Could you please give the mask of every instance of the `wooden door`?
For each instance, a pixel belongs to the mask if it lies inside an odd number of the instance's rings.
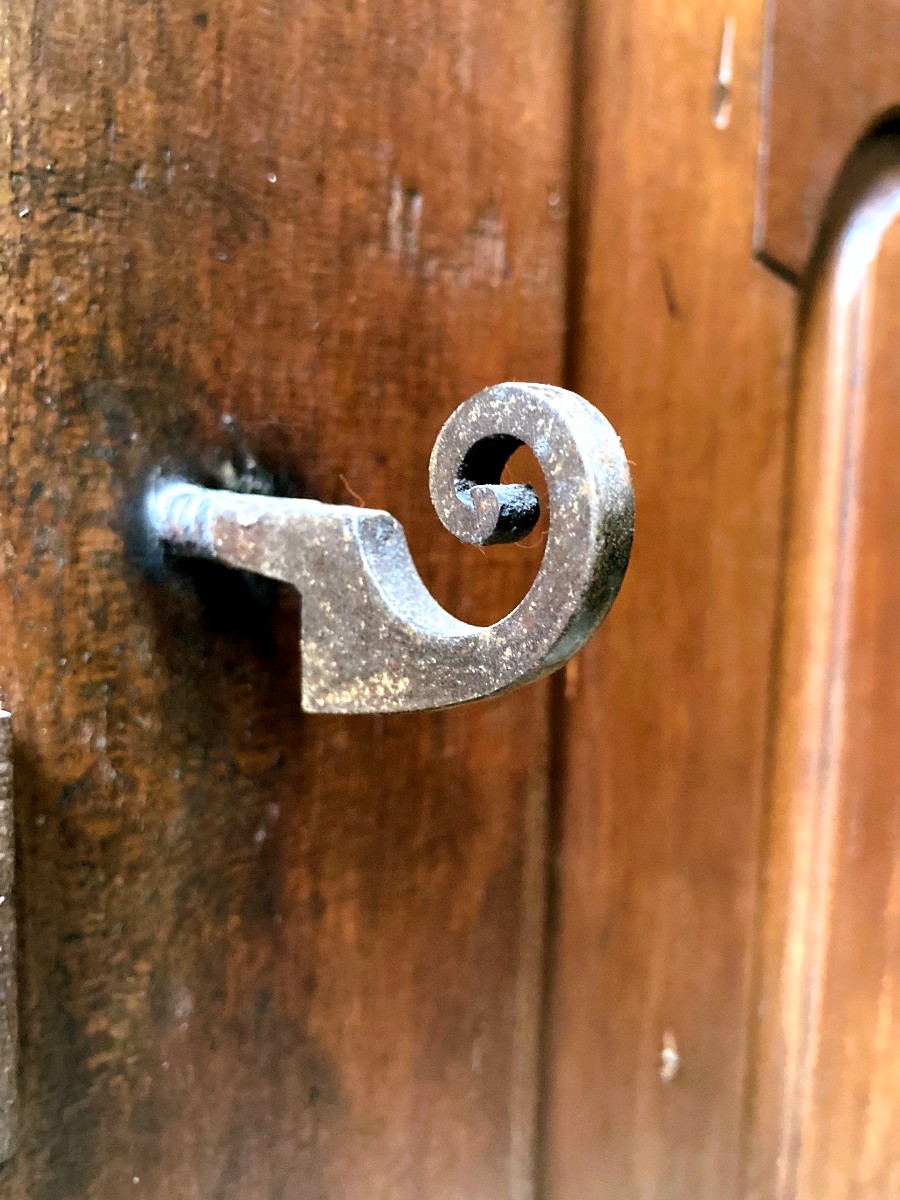
[[[767,20],[763,0],[511,0],[501,6],[465,1],[30,0],[0,7],[2,126],[2,701],[12,710],[19,1015],[15,1149],[0,1173],[0,1198],[38,1200],[877,1200],[900,1192],[896,723],[897,495],[892,466],[896,261],[892,8],[779,0]],[[511,377],[565,383],[595,402],[620,431],[635,477],[638,522],[632,566],[607,627],[559,676],[496,701],[418,717],[304,717],[298,709],[297,599],[210,566],[173,569],[142,542],[134,510],[154,470],[390,509],[402,520],[426,583],[460,617],[492,621],[524,592],[540,561],[540,533],[523,547],[463,548],[441,529],[427,499],[427,454],[444,417],[479,388]],[[863,226],[870,240],[850,294],[839,286]]]
[[[566,779],[551,1028],[550,1195],[582,1200],[613,1197],[845,1200],[900,1195],[900,936],[898,892],[896,573],[900,495],[893,466],[897,356],[896,6],[776,1],[765,18],[761,4],[589,4],[582,53],[586,101],[580,159],[583,207],[576,387],[602,398],[633,459],[638,507],[635,553],[626,592],[605,637],[574,666],[565,742]]]
[[[3,689],[14,720],[19,872],[19,1148],[0,1178],[1,1194],[35,1200],[399,1198],[528,1195],[534,1173],[549,721],[548,690],[539,686],[489,705],[417,718],[302,718],[298,707],[297,602],[209,568],[165,574],[135,539],[131,512],[152,471],[167,464],[194,477],[254,478],[287,493],[388,508],[402,519],[426,581],[463,618],[493,620],[525,591],[541,550],[466,551],[442,531],[428,501],[427,454],[445,416],[482,385],[510,378],[559,380],[563,353],[572,23],[564,5],[523,3],[494,12],[479,4],[182,2],[41,3],[4,6]]]

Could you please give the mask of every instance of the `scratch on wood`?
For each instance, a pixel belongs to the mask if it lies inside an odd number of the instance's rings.
[[[387,247],[389,253],[392,257],[413,263],[419,254],[419,239],[424,199],[423,195],[415,187],[404,187],[396,174],[391,177],[389,201],[387,215]]]
[[[507,272],[507,256],[505,230],[499,213],[488,209],[480,214],[470,235],[470,244],[474,279],[483,281],[494,287],[499,286],[503,281]]]
[[[669,316],[675,320],[683,320],[684,314],[675,289],[674,282],[668,263],[663,257],[659,255],[657,262],[662,287]]]

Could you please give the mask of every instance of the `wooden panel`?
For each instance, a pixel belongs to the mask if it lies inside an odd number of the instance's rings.
[[[760,2],[663,5],[655,0],[601,0],[590,4],[583,39],[582,224],[581,317],[573,381],[616,421],[633,466],[637,503],[636,548],[615,614],[598,641],[569,668],[563,712],[569,727],[559,881],[557,976],[550,1041],[553,1057],[548,1174],[554,1200],[729,1200],[740,1195],[739,1169],[769,683],[778,578],[786,407],[794,301],[792,291],[752,260],[752,216],[763,15]]]
[[[755,1133],[749,1194],[762,1200],[878,1200],[900,1194],[900,762],[896,751],[900,716],[900,573],[900,489],[897,472],[900,312],[900,144],[884,143],[864,152],[850,165],[834,217],[839,231],[831,236],[815,279],[803,343],[773,796],[769,901],[762,969],[761,1022],[756,1058]]]
[[[0,1196],[33,1200],[278,1200],[400,1200],[527,1197],[531,1192],[546,779],[546,691],[539,688],[477,708],[418,718],[301,718],[297,703],[297,610],[291,599],[200,568],[169,574],[143,556],[129,514],[149,473],[162,463],[200,477],[273,474],[287,491],[390,508],[405,524],[429,585],[467,619],[496,617],[526,589],[540,550],[464,551],[442,532],[427,500],[427,453],[444,416],[480,386],[510,377],[558,380],[562,354],[571,28],[567,3],[386,0],[305,3],[204,0],[34,0],[2,7],[3,187],[2,302],[3,689],[15,713],[22,979],[21,1151],[0,1177]]]
[[[852,147],[871,126],[900,106],[900,10],[894,0],[773,0],[765,119],[762,140],[757,246],[766,257],[791,273],[800,274],[807,264],[823,215],[827,198]]]

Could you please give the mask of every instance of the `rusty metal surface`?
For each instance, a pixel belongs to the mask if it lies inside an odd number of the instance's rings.
[[[11,718],[8,712],[0,710],[0,1162],[7,1160],[15,1149],[16,1117],[18,1024],[16,962],[16,926],[13,889],[15,860],[11,729]]]
[[[633,530],[633,494],[629,470],[619,439],[605,418],[583,398],[560,388],[534,384],[506,383],[484,390],[459,407],[440,430],[430,461],[430,491],[439,519],[460,540],[480,544],[520,539],[532,528],[538,514],[538,499],[530,487],[498,482],[509,456],[522,444],[530,446],[544,474],[549,496],[549,531],[542,564],[530,591],[509,615],[487,628],[466,624],[445,611],[427,591],[413,563],[401,524],[384,511],[301,500],[252,496],[198,487],[179,479],[158,479],[147,493],[146,514],[152,532],[177,552],[197,555],[289,583],[301,593],[302,706],[316,712],[390,712],[442,708],[492,696],[551,672],[576,653],[601,623],[616,596],[628,562]]]

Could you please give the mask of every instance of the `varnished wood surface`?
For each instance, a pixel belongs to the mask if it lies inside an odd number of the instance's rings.
[[[894,0],[826,0],[772,0],[761,147],[756,245],[769,260],[796,276],[806,268],[818,235],[828,197],[854,144],[886,116],[896,120],[900,98],[900,10]]]
[[[831,378],[835,329],[821,279],[804,348],[795,471],[786,473],[796,296],[754,260],[754,198],[765,28],[762,0],[701,5],[635,0],[478,5],[351,0],[338,4],[33,1],[0,9],[2,125],[2,600],[0,690],[15,716],[21,1034],[19,1152],[0,1174],[2,1200],[494,1200],[535,1195],[535,1125],[543,1121],[542,1177],[549,1200],[877,1200],[896,1189],[896,811],[891,742],[896,725],[892,369],[897,249],[893,226],[865,279],[871,331],[854,408]],[[429,586],[463,618],[493,620],[525,590],[541,548],[463,549],[441,530],[427,500],[426,463],[434,434],[455,404],[490,381],[566,378],[612,418],[632,460],[639,509],[634,561],[609,626],[560,681],[475,708],[416,718],[302,718],[297,705],[296,604],[204,569],[173,573],[148,556],[131,517],[147,474],[161,464],[199,478],[267,477],[283,490],[388,508],[403,520]],[[778,0],[771,95],[767,253],[792,270],[801,267],[845,148],[879,113],[891,37],[873,35],[873,12]],[[551,963],[541,964],[549,788],[555,793]],[[835,761],[797,785],[795,727]],[[811,662],[837,661],[830,692],[809,696]],[[540,1115],[538,1035],[542,979],[549,995]],[[786,605],[781,570],[786,489],[792,534]],[[787,620],[778,693],[773,672],[782,607]],[[770,725],[777,729],[775,789],[767,772]],[[820,661],[802,638],[812,630],[828,651]]]
[[[546,782],[546,692],[538,687],[486,706],[418,718],[301,718],[297,703],[297,606],[204,569],[154,577],[128,515],[149,473],[161,463],[200,478],[246,472],[250,459],[300,495],[389,507],[404,523],[428,584],[463,618],[493,619],[524,591],[540,550],[464,551],[442,532],[427,500],[427,457],[441,420],[467,395],[502,378],[559,380],[563,345],[571,26],[565,3],[257,3],[250,0],[33,3],[3,8],[2,489],[3,505],[2,692],[15,717],[22,1021],[20,1151],[0,1176],[0,1195],[15,1200],[402,1200],[529,1197],[532,1186]]]
[[[875,144],[849,163],[811,286],[801,359],[784,632],[779,686],[767,898],[759,992],[760,1029],[755,1054],[752,1151],[748,1195],[761,1200],[875,1200],[900,1195],[900,764],[896,748],[900,711],[898,612],[900,608],[900,491],[895,460],[900,426],[896,400],[899,380],[897,291],[900,286],[900,144],[892,140]]]
[[[786,414],[794,315],[794,293],[753,261],[752,231],[763,15],[761,2],[660,5],[652,0],[608,0],[590,4],[582,44],[584,112],[579,179],[582,192],[580,318],[574,350],[573,385],[599,400],[621,433],[634,473],[637,509],[635,553],[615,612],[599,641],[568,668],[564,717],[568,740],[558,877],[558,927],[550,1039],[548,1185],[553,1200],[743,1200],[740,1165],[764,794],[763,785],[772,652],[778,598]]]

